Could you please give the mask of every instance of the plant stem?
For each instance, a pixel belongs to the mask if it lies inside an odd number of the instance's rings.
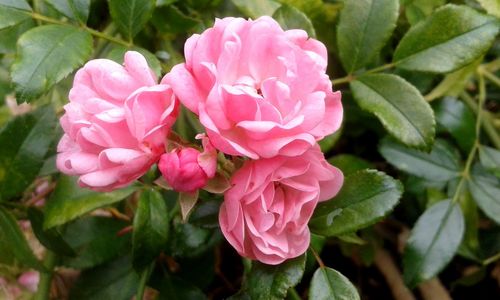
[[[458,200],[464,183],[470,176],[470,169],[475,156],[477,151],[479,147],[479,139],[480,135],[481,123],[483,107],[486,97],[485,84],[483,75],[479,72],[479,100],[476,121],[475,127],[476,137],[473,146],[468,155],[465,166],[461,174],[461,177],[456,189],[454,195],[452,199],[452,203],[456,203]]]
[[[322,260],[318,254],[311,245],[309,248],[313,254],[320,267],[321,268],[325,268],[325,265]]]
[[[76,26],[63,21],[62,21],[55,19],[39,14],[35,12],[30,13],[30,15],[33,19],[53,24],[64,25],[72,26],[80,28],[86,31],[95,36],[126,47],[130,47],[133,45],[131,42],[127,42],[123,40],[113,37],[88,27],[84,25],[80,26]]]
[[[145,290],[147,285],[147,283],[155,265],[155,264],[154,260],[149,267],[143,271],[143,272],[141,276],[139,285],[138,290],[136,296],[136,300],[142,300],[144,295]]]
[[[300,300],[302,299],[295,289],[295,287],[294,289],[293,287],[288,290],[287,298],[289,299],[296,300]]]
[[[493,124],[492,119],[489,113],[485,111],[482,111],[482,117],[481,121],[483,128],[493,144],[497,149],[500,149],[500,138],[499,134],[495,128]],[[460,96],[463,101],[477,114],[479,111],[479,107],[471,96],[467,92],[463,92]],[[481,106],[481,110],[483,110],[482,108]]]
[[[481,68],[481,72],[486,78],[499,87],[500,87],[500,78],[499,78],[492,73],[487,70],[485,69],[487,68]]]
[[[48,272],[40,272],[40,279],[37,292],[34,298],[36,300],[46,300],[50,299],[50,294],[53,272],[56,262],[57,257],[54,253],[49,250],[47,250],[44,260],[44,264]]]
[[[384,65],[383,65],[366,71],[360,74],[361,75],[375,73],[395,67],[395,63],[389,63]],[[355,76],[351,74],[347,75],[347,76],[332,80],[332,84],[334,85],[338,84],[347,83],[353,81],[356,77],[360,77],[359,76]]]

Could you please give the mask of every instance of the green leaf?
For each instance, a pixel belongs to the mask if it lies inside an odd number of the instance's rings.
[[[29,186],[36,177],[43,165],[45,157],[54,137],[54,131],[56,124],[56,118],[55,113],[52,107],[46,106],[27,114],[16,117],[6,124],[0,131],[0,173],[0,198],[6,200],[22,194],[25,189]]]
[[[403,191],[402,183],[383,173],[375,170],[363,170],[354,173],[346,177],[342,188],[338,195],[329,201],[321,203],[317,206],[309,224],[311,231],[317,234],[328,236],[332,236],[346,234],[368,226],[377,222],[391,212],[399,200]]]
[[[214,245],[222,239],[220,230],[218,230],[203,228],[187,223],[174,222],[174,229],[171,233],[169,242],[172,255],[178,257],[196,257],[211,249]]]
[[[32,207],[28,209],[28,217],[31,223],[32,228],[35,235],[42,245],[55,253],[60,255],[73,256],[76,254],[75,252],[64,239],[60,228],[52,228],[47,230],[43,229],[44,216],[43,212],[35,208]]]
[[[475,201],[484,213],[491,219],[500,225],[500,181],[496,178],[487,174],[488,173],[476,171],[480,168],[475,168],[475,172],[472,173],[468,181],[468,186],[473,197]]]
[[[396,65],[401,68],[418,71],[442,73],[450,72],[466,66],[485,53],[491,45],[498,31],[499,26],[496,18],[481,14],[469,7],[449,4],[438,9],[426,19],[412,27],[401,40],[395,51],[393,60]]]
[[[488,13],[497,17],[498,18],[500,18],[500,1],[496,0],[478,0],[478,1],[481,5]]]
[[[428,149],[432,145],[435,132],[435,122],[433,112],[431,108],[416,88],[400,77],[390,74],[370,74],[359,77],[350,84],[354,98],[360,107],[376,115],[389,133],[406,145],[413,147]]]
[[[243,290],[245,294],[249,295],[252,300],[264,300],[283,299],[286,297],[288,290],[299,283],[303,275],[305,267],[305,255],[288,260],[278,265],[267,265],[253,260],[251,269],[246,278]]]
[[[90,299],[95,300],[130,300],[135,293],[139,282],[139,277],[132,267],[130,257],[125,256],[107,264],[82,272],[78,278],[73,289],[71,291],[69,298],[75,300],[86,300]]]
[[[104,263],[121,255],[130,250],[130,234],[126,235],[117,235],[121,230],[129,225],[127,222],[107,217],[84,217],[66,225],[66,229],[64,233],[64,239],[77,254],[75,257],[62,257],[62,264],[65,266],[78,269],[88,269]]]
[[[26,19],[26,20],[14,26],[6,28],[0,30],[0,53],[4,54],[7,53],[16,53],[16,43],[20,35],[21,35],[28,30],[35,26],[35,22],[31,19]]]
[[[450,97],[448,97],[438,102],[435,108],[435,111],[437,122],[449,132],[457,142],[461,149],[468,153],[476,140],[475,125],[475,117],[471,110],[462,102]]]
[[[6,7],[13,8],[25,11],[32,11],[32,10],[29,4],[26,0],[0,0],[0,6]]]
[[[155,0],[108,0],[111,17],[124,37],[131,41],[134,36],[141,30],[151,17],[155,6]]]
[[[12,214],[0,206],[0,244],[2,244],[1,250],[9,252],[7,253],[0,253],[0,256],[9,256],[13,257],[21,264],[28,267],[34,268],[42,272],[45,268],[35,256],[32,251],[18,225],[16,220]]]
[[[148,266],[161,252],[165,248],[167,243],[169,224],[167,209],[165,202],[159,192],[152,189],[142,191],[139,201],[138,207],[134,218],[133,227],[133,264],[135,269],[141,270]]]
[[[339,51],[339,57],[345,69],[349,74],[365,66],[373,60],[378,54],[391,35],[395,27],[399,11],[399,0],[357,0],[355,1],[345,1],[344,6],[340,14],[339,23],[337,27],[337,40]]]
[[[27,19],[31,19],[31,17],[27,11],[16,8],[9,6],[5,6],[0,3],[0,29],[2,29],[14,26],[27,20]]]
[[[245,0],[231,0],[236,7],[245,15],[254,19],[265,15],[272,16],[274,12],[278,9],[280,5],[277,1],[269,0],[255,0],[251,1]]]
[[[464,219],[459,205],[453,203],[449,200],[439,202],[428,209],[420,216],[411,232],[405,248],[403,256],[404,278],[408,286],[412,287],[435,276],[445,267],[455,254],[461,242],[464,232]]]
[[[136,51],[142,54],[145,58],[148,63],[149,67],[153,70],[157,77],[161,75],[161,64],[157,57],[146,49],[138,47],[133,47],[129,48],[119,45],[114,45],[112,49],[106,56],[108,58],[118,63],[122,64],[124,59],[124,55],[128,50]]]
[[[487,169],[494,172],[500,172],[500,151],[496,149],[487,146],[481,145],[480,144],[479,151],[479,156],[481,164]]]
[[[55,84],[62,80],[76,68],[88,60],[92,52],[92,38],[89,33],[73,26],[57,25],[46,25],[37,27],[28,31],[22,35],[18,41],[18,55],[12,67],[12,80],[16,85],[16,92],[18,101],[30,101],[46,92]]]
[[[318,268],[314,273],[309,290],[309,299],[320,300],[359,300],[360,297],[354,285],[346,277],[336,270],[326,267],[322,268]]]
[[[44,228],[48,228],[64,224],[100,207],[113,204],[127,197],[134,192],[135,187],[133,186],[106,193],[96,192],[86,189],[80,188],[77,183],[77,177],[61,176],[54,191],[48,201],[45,212],[46,218],[44,224]]]
[[[169,5],[169,6],[157,8],[153,13],[152,22],[157,29],[161,32],[165,32],[177,34],[181,33],[184,34],[192,30],[195,26],[200,25],[203,21],[191,17],[182,12],[177,6],[173,5]]]
[[[441,140],[436,140],[431,152],[428,153],[408,148],[389,139],[384,139],[379,146],[379,151],[388,162],[400,170],[419,177],[434,181],[447,181],[460,176],[461,169],[459,161],[459,154],[445,142]]]
[[[309,37],[315,38],[316,34],[313,25],[311,21],[303,12],[292,6],[284,4],[276,10],[272,16],[281,25],[284,30],[297,29],[301,29],[307,32]]]
[[[338,168],[343,172],[344,176],[347,176],[360,170],[374,168],[373,164],[363,159],[353,155],[349,154],[339,154],[328,159],[328,162]]]
[[[45,0],[58,11],[67,17],[71,19],[79,21],[82,23],[86,23],[89,13],[91,1],[89,0]]]

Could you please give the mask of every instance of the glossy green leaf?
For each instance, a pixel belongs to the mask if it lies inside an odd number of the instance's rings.
[[[24,190],[31,184],[38,174],[43,165],[45,157],[54,137],[54,129],[56,125],[56,118],[55,113],[52,107],[47,106],[30,113],[16,117],[6,124],[0,131],[0,173],[0,198],[6,200],[22,194]]]
[[[404,251],[403,260],[404,277],[406,284],[412,287],[423,281],[430,279],[438,274],[449,262],[455,254],[462,240],[464,232],[464,219],[459,205],[453,204],[449,200],[439,202],[428,209],[420,216],[412,230]]]
[[[412,27],[401,40],[395,51],[393,60],[398,67],[410,70],[443,73],[450,72],[465,66],[484,54],[491,45],[498,31],[499,26],[497,18],[484,15],[468,7],[449,4],[437,10],[425,20]]]
[[[189,223],[206,228],[215,228],[219,226],[218,216],[221,203],[221,201],[213,199],[214,200],[205,200],[205,199],[195,206],[189,218]]]
[[[267,15],[268,16],[272,16],[275,11],[281,6],[277,1],[271,0],[255,0],[251,1],[245,0],[231,0],[236,7],[244,14],[249,17],[255,19],[261,16]]]
[[[359,300],[360,297],[354,285],[346,277],[336,270],[326,267],[322,268],[318,268],[314,273],[309,290],[309,299],[320,300]]]
[[[95,300],[130,300],[135,293],[139,283],[139,277],[132,267],[130,257],[125,256],[104,265],[91,269],[85,271],[81,273],[72,290],[69,298],[73,300],[86,300],[90,299]]]
[[[88,269],[104,263],[121,255],[130,250],[130,234],[118,234],[121,230],[130,225],[127,222],[107,217],[83,217],[66,225],[64,235],[64,239],[77,254],[75,257],[62,257],[62,265],[77,269]]]
[[[55,9],[67,17],[71,19],[79,21],[83,23],[86,23],[89,14],[91,1],[89,0],[46,0],[46,2],[53,6]]]
[[[481,145],[480,144],[479,151],[479,156],[482,166],[491,171],[496,172],[500,172],[500,151],[496,149],[487,146]]]
[[[307,32],[309,37],[316,37],[315,29],[310,19],[301,11],[294,7],[289,5],[284,4],[275,11],[272,17],[281,25],[284,30],[297,29],[301,29]]]
[[[151,17],[155,6],[155,0],[108,0],[111,17],[124,37],[130,40],[141,30]]]
[[[196,257],[207,251],[223,238],[219,230],[204,228],[187,223],[175,222],[169,238],[169,244],[171,255],[178,257]]]
[[[497,17],[498,18],[500,18],[500,1],[496,0],[478,0],[478,1],[481,5],[488,13]]]
[[[340,59],[346,71],[351,73],[365,66],[372,61],[380,51],[389,38],[395,28],[399,10],[399,0],[357,0],[355,1],[345,1],[343,9],[341,10],[339,22],[337,29],[337,41]]]
[[[416,88],[400,77],[390,74],[371,74],[362,76],[351,82],[351,87],[355,100],[361,108],[370,112],[376,115],[390,134],[408,146],[419,148],[430,148],[433,142],[435,131],[435,122],[433,112],[431,108]]]
[[[145,58],[148,63],[149,67],[154,71],[157,76],[161,76],[161,64],[157,57],[153,54],[144,48],[136,47],[127,48],[123,46],[119,45],[115,45],[112,49],[107,55],[106,57],[119,63],[122,64],[124,59],[124,55],[128,50],[136,51],[142,54]]]
[[[375,223],[391,212],[399,200],[403,191],[402,183],[383,173],[375,170],[363,170],[354,173],[346,177],[342,188],[338,195],[329,201],[320,203],[316,208],[312,218],[308,224],[312,232],[326,236],[332,236],[346,234],[368,226]]]
[[[436,140],[431,152],[428,153],[408,148],[390,139],[384,139],[379,146],[379,151],[388,162],[400,170],[419,177],[434,181],[447,181],[460,176],[461,168],[459,161],[459,154],[450,146],[442,140]]]
[[[115,203],[129,196],[136,189],[133,186],[106,193],[100,192],[95,192],[78,186],[76,177],[61,176],[54,191],[48,201],[45,212],[46,218],[43,227],[48,228],[66,223],[95,209]]]
[[[92,38],[89,33],[73,26],[57,25],[46,25],[37,27],[28,31],[22,35],[18,41],[18,55],[12,67],[12,80],[16,85],[16,93],[19,101],[30,101],[46,92],[55,84],[62,80],[76,68],[88,60],[92,52]]]
[[[467,152],[471,149],[476,139],[475,126],[475,118],[473,112],[462,102],[450,97],[448,97],[440,101],[439,101],[435,107],[435,113],[437,122],[449,132],[457,142],[461,149]]]
[[[471,175],[468,181],[468,186],[473,197],[475,201],[484,213],[491,219],[500,224],[500,180],[497,178],[489,175],[483,171],[483,172],[476,171],[478,168],[471,174]]]
[[[168,236],[169,222],[166,205],[160,193],[156,190],[150,189],[142,192],[139,201],[138,207],[134,218],[133,227],[133,266],[138,270],[144,269],[157,257],[166,246]]]
[[[19,263],[25,266],[37,269],[41,271],[45,269],[43,266],[33,253],[18,225],[16,220],[12,214],[0,206],[0,244],[2,244],[1,250],[9,253],[0,253],[1,256],[12,256]]]
[[[328,162],[338,168],[343,172],[344,176],[347,176],[360,170],[374,168],[373,164],[359,157],[349,154],[339,154],[328,159]]]
[[[64,240],[63,235],[60,228],[51,228],[47,230],[43,229],[44,216],[43,212],[35,208],[29,208],[28,213],[28,217],[31,223],[31,226],[35,235],[42,245],[53,252],[59,255],[74,256],[75,252],[68,243]]]
[[[303,275],[305,267],[305,255],[288,260],[278,265],[267,265],[254,260],[252,263],[252,267],[245,280],[243,290],[252,300],[265,300],[284,299],[286,296],[289,288],[293,287],[299,283]]]
[[[0,0],[0,6],[6,7],[13,8],[25,11],[30,11],[32,10],[29,4],[26,0]]]

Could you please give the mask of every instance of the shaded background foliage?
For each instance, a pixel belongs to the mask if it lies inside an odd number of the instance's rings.
[[[500,3],[496,0],[357,0],[345,1],[323,0],[185,0],[0,0],[0,193],[0,251],[1,297],[7,297],[17,277],[30,268],[40,271],[37,299],[58,298],[85,299],[129,299],[133,296],[166,299],[242,298],[247,299],[392,299],[469,299],[473,297],[490,300],[500,296],[500,183],[499,91],[500,45],[498,38]],[[329,161],[343,170],[347,180],[340,194],[332,201],[319,205],[309,225],[313,233],[308,254],[273,267],[241,259],[223,239],[216,220],[222,198],[204,191],[186,223],[182,221],[177,193],[153,188],[158,172],[153,168],[138,184],[108,194],[79,189],[74,179],[59,174],[55,168],[55,148],[61,133],[57,120],[66,101],[74,71],[90,58],[106,57],[121,62],[124,52],[131,48],[143,53],[157,75],[165,74],[174,65],[183,61],[182,49],[186,38],[211,26],[215,17],[236,16],[256,18],[262,15],[271,15],[286,29],[302,28],[326,44],[329,51],[329,74],[335,89],[342,90],[345,119],[342,130],[320,142]],[[192,114],[183,110],[176,124],[176,131],[185,139],[190,141],[201,128]],[[25,289],[20,297],[31,297]]]

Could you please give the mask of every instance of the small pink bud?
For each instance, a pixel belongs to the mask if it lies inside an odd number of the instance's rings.
[[[204,187],[209,179],[214,176],[214,167],[207,168],[206,159],[216,160],[216,155],[211,156],[207,156],[205,151],[202,153],[193,148],[184,148],[182,149],[175,149],[169,153],[163,154],[161,157],[158,165],[161,172],[168,184],[176,191],[189,193],[194,192],[198,189]],[[216,161],[214,163],[210,163],[207,165],[215,165]]]

